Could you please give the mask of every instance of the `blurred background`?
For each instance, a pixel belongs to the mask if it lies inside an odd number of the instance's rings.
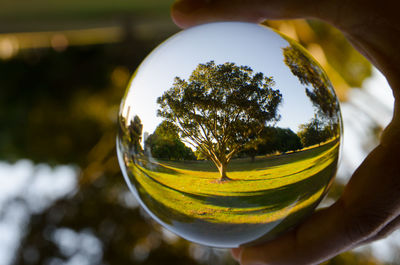
[[[130,76],[146,55],[162,41],[179,30],[170,19],[169,10],[172,1],[149,0],[145,1],[133,0],[61,0],[57,1],[43,0],[0,0],[0,265],[19,264],[77,265],[106,264],[168,264],[183,265],[200,264],[225,265],[236,264],[227,251],[209,248],[190,243],[157,226],[141,210],[125,184],[116,159],[115,142],[119,104]],[[391,91],[382,75],[351,47],[337,30],[317,21],[296,20],[292,21],[266,21],[268,25],[278,29],[302,43],[321,64],[331,79],[341,101],[344,121],[344,142],[341,162],[336,181],[322,206],[330,205],[340,194],[353,171],[378,141],[379,134],[391,118],[393,102]],[[323,264],[400,264],[400,232],[385,239],[340,255]]]

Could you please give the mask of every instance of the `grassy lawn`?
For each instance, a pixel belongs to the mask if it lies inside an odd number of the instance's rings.
[[[174,161],[152,163],[144,158],[130,164],[131,179],[135,184],[142,199],[149,208],[159,215],[160,219],[166,221],[177,216],[186,221],[201,219],[208,222],[237,224],[244,223],[269,223],[283,218],[291,214],[315,205],[322,197],[336,170],[339,145],[339,141],[333,141],[320,146],[290,154],[267,157],[259,157],[253,162],[248,159],[240,159],[232,160],[228,169],[228,176],[233,180],[224,182],[218,182],[219,174],[214,166],[209,161],[178,162]]]

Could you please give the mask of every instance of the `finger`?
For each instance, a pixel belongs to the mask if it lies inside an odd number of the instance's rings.
[[[231,249],[231,253],[233,258],[237,261],[239,261],[240,257],[241,249],[239,248],[234,248],[236,249]]]
[[[393,94],[395,98],[394,111],[393,119],[392,120],[382,133],[381,137],[381,141],[382,145],[387,146],[391,146],[395,147],[400,148],[400,73],[397,77],[388,78],[388,81],[392,81],[392,83],[398,82],[398,86],[396,87],[393,86]]]
[[[172,17],[175,23],[181,27],[185,28],[191,26],[208,22],[223,21],[232,21],[261,22],[267,18],[274,19],[294,18],[305,17],[314,17],[319,12],[317,8],[321,2],[332,2],[330,1],[302,0],[250,0],[246,1],[238,0],[179,0],[173,5],[171,11]]]
[[[374,241],[386,238],[388,236],[400,227],[400,216],[399,216],[396,218],[387,225],[375,235],[368,239],[362,242],[360,245],[362,245],[370,243]]]
[[[323,261],[340,253],[345,247],[349,247],[353,244],[347,236],[345,220],[344,215],[343,204],[339,202],[328,208],[318,211],[308,220],[296,229],[274,240],[259,246],[243,248],[241,252],[240,259],[242,265],[260,265],[264,264],[273,265],[293,265],[291,264],[301,265],[318,264]]]

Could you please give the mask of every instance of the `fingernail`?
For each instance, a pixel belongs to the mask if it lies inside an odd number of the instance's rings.
[[[197,10],[203,8],[209,3],[212,1],[206,0],[181,0],[174,3],[173,8],[174,9],[179,12],[186,14],[192,13]]]
[[[234,259],[239,262],[240,258],[240,252],[241,252],[240,248],[233,248],[235,249],[231,249],[231,254]]]

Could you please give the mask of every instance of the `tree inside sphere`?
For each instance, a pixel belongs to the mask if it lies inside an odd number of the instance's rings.
[[[239,22],[223,22],[201,25],[179,32],[157,47],[142,63],[133,76],[121,104],[119,116],[119,131],[117,139],[117,150],[120,166],[128,186],[147,213],[165,228],[190,241],[213,247],[230,248],[266,241],[290,229],[303,220],[312,212],[327,192],[336,173],[340,148],[342,125],[339,103],[331,84],[321,67],[301,46],[291,39],[264,26]]]

